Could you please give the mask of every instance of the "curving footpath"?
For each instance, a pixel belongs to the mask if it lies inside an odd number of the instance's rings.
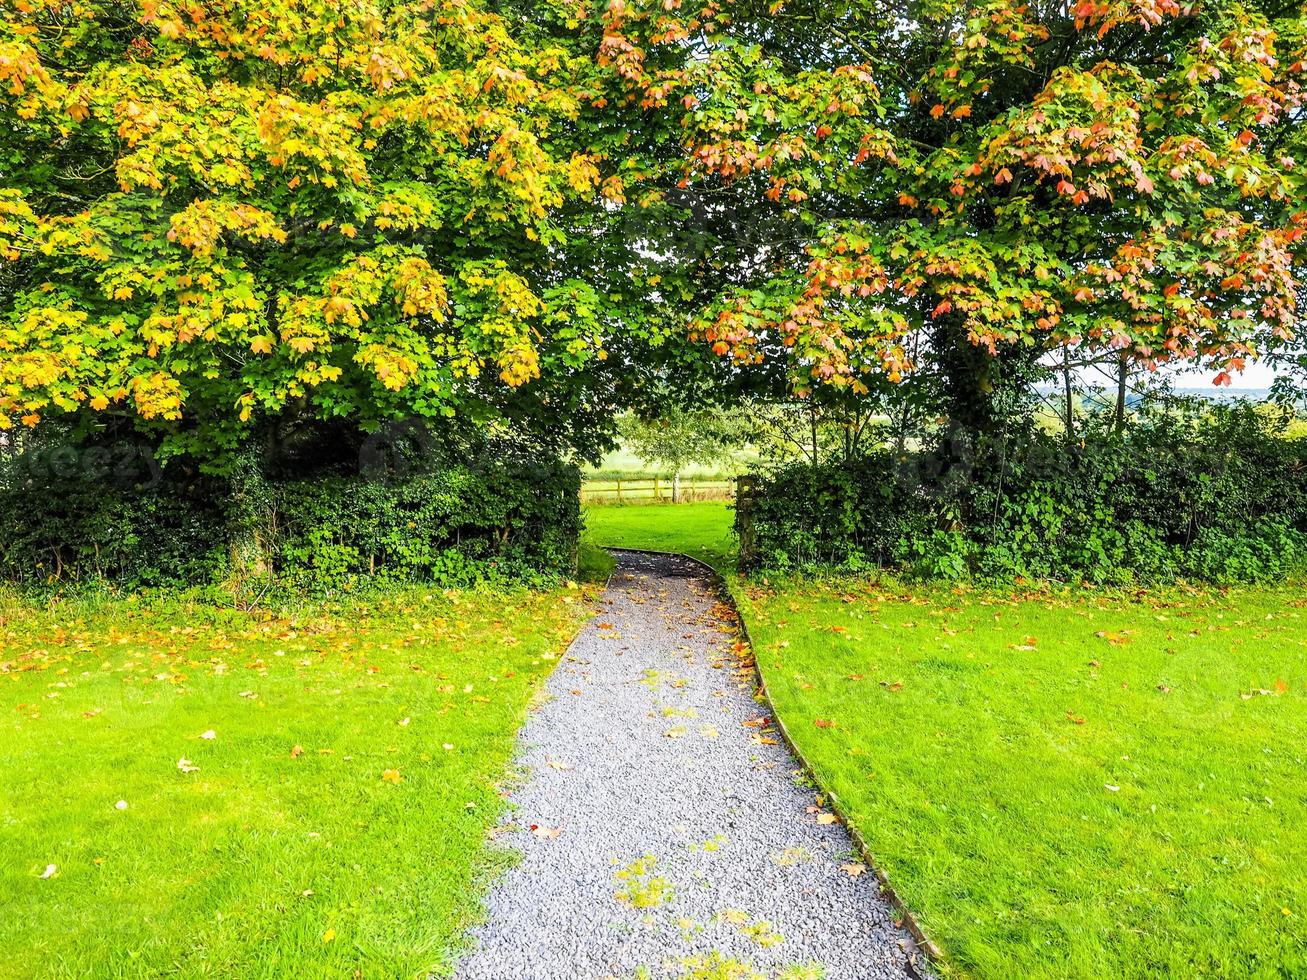
[[[862,980],[926,976],[926,964],[878,891],[874,875],[859,863],[847,833],[819,803],[752,696],[752,666],[737,651],[733,617],[700,567],[677,557],[622,553],[598,615],[575,640],[547,684],[548,701],[531,716],[521,735],[528,777],[513,795],[513,811],[498,840],[522,851],[524,860],[504,877],[488,898],[488,921],[473,931],[473,950],[454,971],[461,980],[584,980],[699,977],[747,980]]]

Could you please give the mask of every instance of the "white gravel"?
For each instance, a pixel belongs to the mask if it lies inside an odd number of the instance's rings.
[[[501,880],[488,899],[488,920],[474,931],[474,949],[454,971],[463,980],[584,980],[701,976],[775,980],[919,977],[927,971],[907,932],[897,926],[870,870],[855,877],[842,867],[858,862],[843,827],[818,821],[823,812],[778,736],[758,721],[764,712],[751,697],[751,671],[736,658],[730,622],[722,618],[713,584],[698,567],[679,559],[622,553],[599,614],[573,643],[548,683],[548,700],[532,716],[520,734],[528,777],[513,795],[512,822],[498,840],[523,852],[523,861]]]

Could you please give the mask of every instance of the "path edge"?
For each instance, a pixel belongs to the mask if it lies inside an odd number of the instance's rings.
[[[741,638],[748,646],[753,666],[755,698],[766,707],[784,743],[807,777],[826,799],[854,843],[861,859],[876,875],[880,892],[900,918],[918,948],[933,965],[943,966],[946,962],[942,950],[931,940],[890,882],[887,875],[876,862],[867,841],[850,819],[846,808],[834,791],[825,789],[813,766],[792,737],[785,723],[776,712],[760,668],[755,645],[735,596],[722,572],[706,561],[684,553],[601,545],[609,551],[675,557],[687,560],[708,572],[722,597],[726,599],[736,614]]]

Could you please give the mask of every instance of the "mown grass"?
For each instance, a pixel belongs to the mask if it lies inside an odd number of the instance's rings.
[[[1124,592],[957,589],[852,579],[730,578],[776,709],[827,790],[833,790],[906,903],[945,952],[944,974],[981,977],[1307,977],[1307,692],[1307,598],[1295,587]],[[694,506],[590,511],[595,537],[611,543],[689,552],[728,566],[729,513]]]
[[[732,504],[724,502],[697,502],[699,503],[654,505],[636,507],[589,505],[583,510],[586,526],[583,542],[596,547],[617,547],[686,553],[723,570],[735,568],[737,548],[732,528],[734,512]]]
[[[743,609],[774,706],[826,786],[838,796],[907,904],[944,951],[950,972],[985,977],[1283,977],[1307,975],[1307,761],[1307,600],[1288,588],[1146,594],[981,593],[845,582],[787,581],[741,588]]]
[[[486,848],[486,833],[503,807],[496,788],[508,773],[514,738],[529,701],[577,626],[585,606],[578,591],[447,594],[412,589],[369,600],[251,615],[173,600],[58,602],[42,605],[0,596],[0,976],[416,976],[444,968],[476,913],[481,878],[507,858]]]

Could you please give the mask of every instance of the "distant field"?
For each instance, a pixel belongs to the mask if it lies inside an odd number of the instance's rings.
[[[667,478],[640,478],[620,477],[613,479],[587,479],[582,483],[581,498],[583,503],[618,505],[672,503],[673,494],[680,503],[732,500],[735,494],[735,481],[729,478],[683,477],[678,484]]]
[[[624,448],[620,448],[604,457],[599,466],[583,468],[583,480],[635,479],[671,478],[670,470],[646,462]],[[757,458],[756,452],[748,449],[738,449],[724,453],[721,461],[708,464],[690,464],[682,470],[682,479],[727,479],[746,471]]]

